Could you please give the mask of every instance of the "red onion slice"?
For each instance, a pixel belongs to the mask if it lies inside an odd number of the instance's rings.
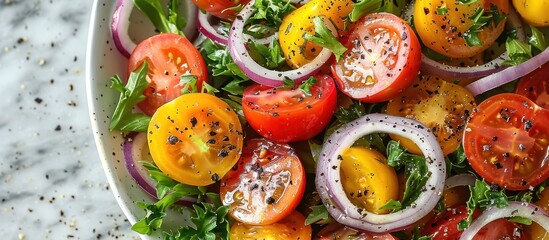
[[[470,84],[465,87],[475,96],[510,82],[523,76],[531,72],[540,67],[545,63],[549,61],[549,48],[544,50],[544,51],[521,64],[507,68],[501,71],[491,75],[487,76],[476,81]]]
[[[115,45],[117,48],[124,56],[129,57],[136,45],[131,39],[128,34],[130,20],[129,20],[131,13],[134,9],[134,5],[133,0],[118,0],[112,19],[111,27],[111,31]]]
[[[228,39],[226,36],[224,36],[217,32],[217,31],[212,25],[210,21],[215,17],[209,13],[205,13],[201,11],[199,11],[197,15],[197,27],[199,32],[216,43],[224,46],[227,45]]]
[[[542,208],[532,204],[528,203],[511,201],[507,207],[500,208],[494,207],[487,208],[477,219],[473,221],[471,225],[461,234],[460,240],[472,240],[479,230],[491,222],[498,219],[512,217],[522,217],[530,219],[535,222],[542,226],[546,231],[549,231],[549,213],[543,210]]]
[[[246,20],[251,17],[251,16],[255,11],[252,7],[256,1],[252,0],[245,6],[237,16],[230,29],[228,46],[231,56],[235,62],[242,70],[244,74],[254,81],[260,84],[273,87],[282,86],[285,78],[291,79],[299,83],[315,73],[326,63],[331,56],[331,53],[329,49],[324,48],[314,60],[297,69],[286,71],[281,71],[271,70],[264,67],[255,62],[250,56],[245,45],[245,37],[243,31]],[[331,21],[326,21],[328,28],[333,32],[337,32]]]
[[[323,202],[334,219],[343,224],[354,228],[372,232],[389,232],[403,229],[411,225],[429,213],[436,205],[441,196],[444,187],[446,167],[443,153],[434,135],[423,124],[411,119],[381,114],[369,114],[345,125],[333,133],[324,144],[318,161],[316,179],[317,190]],[[347,198],[340,179],[340,169],[341,161],[337,158],[358,139],[362,136],[376,132],[381,132],[400,135],[414,141],[423,152],[427,161],[428,170],[432,173],[426,184],[425,189],[419,196],[414,205],[390,214],[376,214],[357,207]]]
[[[135,5],[134,6],[133,0],[118,0],[115,10],[113,14],[111,25],[111,32],[113,36],[113,40],[117,49],[125,56],[129,57],[135,48],[136,44],[131,38],[128,33],[129,29],[130,21],[130,17]],[[183,30],[186,36],[190,39],[195,36],[196,26],[196,20],[195,16],[197,12],[197,7],[190,1],[183,1],[185,10],[185,15],[187,20],[187,24]]]
[[[148,154],[147,133],[130,133],[126,138],[123,146],[123,150],[126,169],[135,180],[138,185],[146,192],[156,199],[157,195],[155,187],[156,183],[150,177],[148,171],[141,162],[146,161],[152,162],[152,157]],[[181,201],[177,201],[179,205],[191,206],[193,202],[197,202],[195,198],[185,197]]]
[[[476,182],[477,178],[473,174],[469,174],[465,173],[466,174],[460,174],[452,176],[446,179],[445,186],[445,190],[460,186],[474,186]]]

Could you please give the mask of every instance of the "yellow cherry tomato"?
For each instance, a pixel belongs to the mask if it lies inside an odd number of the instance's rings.
[[[220,99],[212,95],[203,93],[192,93],[182,95],[172,101],[161,106],[152,117],[148,129],[147,139],[152,158],[158,167],[170,177],[182,183],[195,186],[206,186],[218,181],[229,171],[238,160],[241,154],[243,143],[243,136],[242,127],[237,115],[230,106]]]
[[[289,66],[293,68],[298,68],[309,62],[319,54],[323,48],[315,44],[307,41],[303,38],[304,33],[314,35],[314,25],[312,19],[316,16],[322,16],[328,18],[337,28],[341,30],[345,29],[346,22],[345,20],[352,10],[353,0],[312,0],[286,16],[283,20],[279,29],[279,42],[283,53]]]
[[[305,225],[305,217],[300,213],[295,211],[285,218],[275,223],[268,225],[252,225],[239,222],[235,222],[230,230],[230,239],[247,240],[255,240],[259,239],[266,240],[291,239],[311,239],[312,233],[311,225]]]
[[[540,27],[549,26],[549,14],[546,13],[549,11],[549,0],[512,0],[513,5],[517,11],[526,22],[531,25]]]
[[[414,9],[414,25],[419,36],[425,46],[441,54],[455,58],[464,58],[473,56],[489,48],[503,31],[506,19],[505,17],[509,11],[509,4],[508,0],[480,0],[465,4],[460,2],[460,0],[417,0]],[[478,10],[484,10],[483,16],[492,16],[490,21],[486,25],[482,26],[478,32],[478,37],[480,44],[470,45],[465,41],[475,34],[474,18]],[[495,21],[499,21],[496,25]]]
[[[398,181],[396,173],[394,169],[386,164],[386,159],[384,155],[370,148],[358,147],[351,147],[342,154],[341,170],[341,176],[342,184],[347,196],[353,204],[363,208],[370,212],[381,214],[382,213],[388,213],[388,211],[378,209],[391,200],[398,200],[399,192]]]
[[[422,78],[405,91],[402,95],[389,101],[386,112],[391,115],[406,117],[419,121],[432,131],[440,145],[444,154],[446,155],[455,151],[461,143],[468,117],[475,105],[475,101],[473,95],[463,87],[428,76],[421,76]],[[413,141],[398,135],[390,134],[391,138],[399,142],[412,153],[422,155],[421,151]]]
[[[549,232],[548,232],[542,227],[538,224],[536,223],[532,223],[532,225],[526,226],[525,225],[525,230],[526,234],[531,238],[528,239],[535,240],[549,240]],[[549,211],[549,190],[546,189],[541,193],[540,200],[535,203],[537,206],[541,207],[544,211]]]

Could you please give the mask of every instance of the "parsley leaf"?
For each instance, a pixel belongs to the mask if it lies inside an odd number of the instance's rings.
[[[473,25],[463,34],[463,38],[469,46],[474,46],[483,45],[478,35],[483,29],[483,28],[487,26],[491,28],[496,26],[504,20],[506,19],[507,15],[504,13],[500,13],[496,5],[490,3],[490,10],[485,12],[483,8],[477,8],[474,14],[469,17],[473,22]]]
[[[396,15],[400,15],[407,3],[407,0],[359,0],[353,5],[353,9],[349,16],[350,20],[354,23],[364,16],[370,13],[377,12],[387,12],[392,13]]]
[[[281,48],[279,44],[277,39],[273,39],[269,44],[269,46],[265,46],[264,44],[256,43],[251,42],[247,44],[249,54],[257,63],[269,69],[277,69],[285,65],[286,61]]]
[[[530,26],[532,34],[533,35],[529,37],[528,42],[536,49],[540,51],[541,51],[545,50],[548,46],[548,44],[546,41],[544,34],[537,28],[533,26]]]
[[[448,8],[446,7],[437,7],[436,9],[436,13],[439,15],[444,15],[448,12]]]
[[[325,206],[326,205],[321,204],[319,205],[309,207],[312,211],[307,217],[305,221],[305,225],[310,225],[314,223],[316,223],[322,225],[332,222],[333,219],[331,219],[329,214]]]
[[[184,35],[181,29],[183,29],[186,24],[185,19],[181,16],[178,13],[179,8],[181,0],[173,0],[169,2],[168,9],[168,15],[165,13],[160,1],[158,0],[133,0],[136,7],[148,17],[157,30],[163,33],[173,33],[181,35]]]
[[[150,117],[141,113],[133,113],[134,106],[145,99],[143,93],[149,83],[146,79],[148,68],[147,62],[145,62],[131,74],[125,88],[119,76],[117,75],[111,78],[112,83],[111,87],[121,93],[119,99],[119,100],[112,117],[109,126],[109,130],[130,131],[143,132],[147,131],[148,125],[150,121]]]
[[[431,174],[428,170],[426,160],[423,156],[416,155],[408,153],[406,149],[397,142],[391,139],[387,145],[387,165],[394,167],[398,167],[403,166],[405,175],[407,177],[404,194],[402,201],[398,202],[393,200],[388,201],[381,209],[391,209],[393,212],[398,211],[413,204],[418,198]]]
[[[503,62],[503,64],[513,66],[513,65],[517,65],[526,61],[532,57],[532,46],[527,43],[519,41],[518,39],[509,37],[506,41],[506,46],[507,54],[509,58]]]
[[[226,217],[230,206],[221,206],[216,209],[207,203],[202,203],[201,205],[195,204],[193,207],[195,211],[195,215],[190,219],[195,226],[187,226],[179,228],[176,233],[164,233],[164,239],[167,240],[201,239],[208,240],[216,240],[218,236],[221,239],[228,239],[228,235],[230,230],[230,226]]]
[[[477,0],[458,0],[459,3],[464,4],[469,4],[479,1]]]
[[[300,84],[300,85],[298,88],[302,90],[305,94],[305,96],[312,96],[312,94],[310,88],[316,84],[317,83],[317,79],[313,76],[312,76],[307,79],[307,80]]]
[[[325,48],[327,48],[333,52],[335,56],[337,62],[342,57],[347,50],[348,49],[339,42],[339,41],[326,26],[324,22],[322,17],[317,16],[313,18],[313,23],[315,27],[315,35],[306,34],[303,36],[305,40],[315,43]]]
[[[210,85],[206,82],[202,82],[202,87],[200,91],[199,90],[197,85],[198,81],[198,78],[194,75],[182,75],[180,78],[180,84],[178,85],[182,86],[181,93],[181,94],[194,93],[200,92],[201,93],[208,93],[213,94],[218,92],[220,91]]]
[[[297,8],[288,0],[256,0],[253,6],[253,8],[257,11],[248,19],[248,23],[253,22],[261,22],[265,25],[269,27],[273,27],[278,28],[281,24],[284,16],[290,13]]]

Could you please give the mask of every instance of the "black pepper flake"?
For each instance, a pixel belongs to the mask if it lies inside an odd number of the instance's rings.
[[[43,99],[42,99],[38,97],[33,100],[38,104],[42,103]]]
[[[195,127],[197,123],[197,121],[196,117],[192,117],[190,120],[190,122],[192,126],[190,127]]]
[[[179,141],[179,140],[176,136],[170,135],[167,140],[170,145],[174,145],[178,143]]]
[[[221,179],[220,178],[218,174],[217,173],[213,173],[215,174],[212,174],[211,179],[212,181],[217,182]]]
[[[533,124],[530,120],[526,120],[524,123],[524,127],[525,131],[529,131],[533,126]]]
[[[219,157],[223,158],[228,156],[228,152],[226,150],[222,149],[218,154],[218,158]]]
[[[276,200],[272,197],[268,197],[266,200],[266,203],[269,204],[274,204]]]
[[[59,125],[57,125],[54,130],[57,131],[61,131],[61,126]]]

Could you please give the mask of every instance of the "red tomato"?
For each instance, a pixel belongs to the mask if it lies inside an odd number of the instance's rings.
[[[516,93],[525,96],[536,103],[539,106],[546,109],[549,109],[549,63],[545,63],[544,65],[523,77],[521,79],[518,84],[516,89]]]
[[[422,235],[430,235],[432,240],[458,240],[463,232],[458,230],[458,223],[467,218],[467,209],[465,205],[459,205],[454,208],[449,209],[445,213],[434,218],[428,223],[426,224]],[[526,240],[525,234],[522,234],[522,229],[517,224],[510,222],[505,219],[498,219],[488,224],[481,229],[479,231],[473,238],[473,240],[489,240],[498,239],[521,240]],[[477,209],[473,214],[474,219],[481,213]]]
[[[549,118],[549,111],[541,108],[527,98],[517,94],[506,93],[490,97],[473,110],[465,131],[463,143],[464,151],[469,162],[473,169],[488,182],[495,184],[509,190],[524,190],[541,183],[549,177],[549,163],[547,153],[549,149],[549,126],[546,122]]]
[[[395,15],[388,13],[374,13],[364,17],[355,24],[349,36],[344,43],[348,50],[340,60],[332,65],[332,73],[336,77],[338,86],[343,93],[355,99],[366,102],[380,102],[388,100],[394,97],[412,84],[418,77],[421,59],[421,50],[418,38],[407,23]]]
[[[197,7],[213,15],[222,19],[228,20],[232,20],[238,13],[240,8],[246,4],[251,0],[192,0]]]
[[[198,79],[197,86],[200,90],[203,81],[207,81],[208,76],[207,67],[200,53],[187,38],[176,34],[166,33],[153,36],[141,42],[132,53],[129,60],[128,69],[128,73],[130,73],[140,66],[146,60],[148,64],[148,76],[150,83],[146,90],[142,93],[147,97],[143,101],[138,104],[139,108],[148,115],[152,116],[159,107],[181,95],[180,77],[183,75],[195,75]]]
[[[338,223],[332,223],[323,228],[317,235],[314,239],[317,240],[325,240],[342,239],[365,240],[371,240],[375,239],[380,240],[395,240],[397,239],[388,233],[370,233],[360,232],[346,226],[342,225]]]
[[[277,142],[288,142],[306,140],[319,133],[327,126],[335,110],[337,102],[337,91],[332,78],[326,75],[321,75],[317,77],[317,83],[310,88],[311,92],[310,96],[306,95],[304,91],[296,88],[292,89],[274,88],[256,84],[252,85],[245,89],[242,101],[243,111],[247,121],[253,129],[266,138],[270,139]]]
[[[266,225],[277,222],[292,213],[301,200],[305,189],[305,170],[295,152],[289,145],[274,143],[264,139],[253,139],[245,142],[242,154],[240,159],[230,172],[229,171],[221,181],[220,194],[224,205],[230,205],[229,213],[237,220],[246,224],[261,225]]]

